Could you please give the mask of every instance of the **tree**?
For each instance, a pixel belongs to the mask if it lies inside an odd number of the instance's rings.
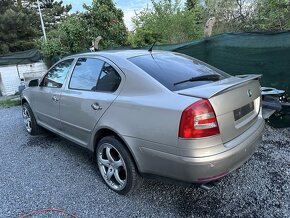
[[[14,5],[14,1],[10,0],[2,0],[0,4],[0,54],[30,49],[34,47],[34,39],[38,36],[38,32],[36,27],[33,21],[37,15],[33,12],[29,11],[21,5]]]
[[[139,13],[132,19],[135,30],[130,37],[130,41],[133,46],[142,46],[152,44],[155,42],[164,43],[176,43],[189,40],[195,39],[201,36],[202,29],[199,23],[198,18],[198,10],[185,10],[182,6],[180,0],[152,0],[153,8],[151,9],[145,9]]]
[[[8,9],[12,7],[13,7],[13,3],[15,3],[11,0],[1,0],[0,3],[0,13],[2,14],[3,13]]]
[[[127,42],[127,30],[124,23],[123,18],[124,15],[122,9],[117,9],[115,5],[112,0],[94,0],[91,6],[89,6],[84,4],[83,6],[86,11],[82,15],[84,19],[88,25],[89,30],[89,34],[92,40],[99,36],[102,36],[103,40],[101,40],[101,44],[102,44],[104,48],[125,45]]]
[[[289,30],[290,26],[290,1],[288,0],[261,0],[256,3],[255,11],[255,15],[252,20],[254,30],[265,31],[278,31]]]
[[[84,51],[89,47],[90,39],[88,32],[88,28],[86,22],[79,16],[74,15],[70,17],[65,21],[59,25],[56,29],[50,31],[47,36],[47,41],[39,40],[39,47],[44,57],[45,62],[48,66],[52,65],[55,60],[55,58],[60,57],[67,54],[76,53]]]
[[[55,28],[57,24],[62,22],[63,21],[68,17],[68,13],[71,9],[72,8],[71,4],[67,5],[63,5],[63,1],[49,0],[39,0],[44,22],[45,22],[45,26],[48,31],[53,28]],[[34,11],[37,7],[37,1],[35,0],[29,0],[30,3],[29,6]],[[38,18],[38,25],[40,25],[40,22]]]
[[[201,4],[198,4],[201,2],[198,0],[187,0],[185,3],[186,8],[190,10],[194,9]]]
[[[42,35],[42,31],[40,25],[40,21],[37,9],[35,0],[26,1],[14,0],[1,0],[0,3],[0,54],[2,54],[30,49],[35,47],[36,45],[35,41]],[[65,11],[69,11],[72,6],[62,6],[62,2],[57,2],[53,0],[40,0],[44,14],[44,20],[48,20],[48,16],[55,20],[50,22],[57,22],[58,17],[62,15]],[[46,13],[48,11],[52,14]]]
[[[52,30],[48,33],[47,42],[39,40],[39,47],[41,50],[47,64],[50,65],[54,62],[54,57],[74,53],[85,51],[91,46],[93,41],[99,36],[102,36],[101,44],[103,48],[125,45],[127,41],[127,32],[123,20],[123,12],[119,9],[116,8],[112,0],[94,0],[91,6],[84,5],[85,12],[83,13],[74,14],[58,25],[57,28]]]
[[[217,22],[213,32],[216,34],[226,32],[260,31],[277,31],[286,30],[290,28],[290,22],[289,18],[290,10],[290,4],[289,0],[205,0],[204,4],[202,5],[203,11],[204,20],[208,19],[209,17],[214,16],[217,18]]]
[[[254,8],[256,4],[256,0],[206,0],[202,6],[203,14],[203,22],[204,22],[211,17],[215,17],[217,21],[214,29],[214,33],[217,34],[227,32],[232,32],[251,31],[252,27],[251,20],[254,15]]]

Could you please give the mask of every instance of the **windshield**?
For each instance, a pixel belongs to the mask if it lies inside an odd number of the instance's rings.
[[[230,76],[224,72],[213,67],[207,64],[197,60],[185,55],[173,53],[154,53],[152,54],[144,55],[131,58],[129,60],[143,70],[170,90],[175,91],[194,87],[214,82],[210,80],[197,81],[189,80],[193,78],[202,76],[207,75],[219,75],[223,79]],[[181,81],[185,81],[188,80],[190,81],[178,84]]]

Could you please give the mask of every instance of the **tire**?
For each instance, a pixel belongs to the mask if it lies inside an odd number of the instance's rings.
[[[117,193],[121,195],[125,195],[135,190],[137,185],[140,180],[136,167],[132,158],[130,154],[126,148],[123,143],[113,136],[106,136],[100,140],[97,146],[96,159],[98,166],[99,171],[106,185],[112,190]]]
[[[28,103],[27,102],[22,105],[22,114],[26,130],[30,135],[36,135],[40,134],[41,130],[41,128],[37,123],[34,115]]]

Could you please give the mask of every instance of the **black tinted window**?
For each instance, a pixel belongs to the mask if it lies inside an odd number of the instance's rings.
[[[97,86],[97,89],[98,91],[113,92],[117,90],[119,85],[121,81],[121,77],[120,76],[112,66],[106,63],[105,64],[102,69]]]
[[[44,78],[42,83],[41,86],[57,88],[61,88],[65,80],[66,76],[69,71],[71,65],[73,61],[73,59],[69,59],[64,61],[63,61],[54,66],[46,75]]]
[[[173,84],[192,78],[207,75],[218,74],[225,78],[230,76],[229,75],[215,68],[197,60],[186,56],[177,54],[169,53],[159,53],[157,54],[147,55],[130,58],[129,60],[154,78],[171,91],[175,91],[198,86],[211,82],[213,81],[202,81],[188,82],[176,85]]]
[[[69,88],[73,89],[84,90],[90,90],[95,91],[96,89],[97,83],[99,76],[104,64],[104,62],[98,59],[88,58],[79,58],[77,62],[75,67],[70,81]]]

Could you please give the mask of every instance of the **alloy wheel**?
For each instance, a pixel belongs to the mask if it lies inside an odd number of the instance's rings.
[[[108,143],[103,143],[105,144],[100,145],[98,149],[97,157],[98,165],[100,172],[103,178],[108,185],[108,186],[114,190],[120,191],[121,190],[126,186],[127,180],[127,172],[126,165],[119,151],[112,145]]]
[[[25,124],[26,129],[30,134],[32,130],[32,122],[30,114],[27,108],[25,107],[23,107],[22,113],[24,122]]]

